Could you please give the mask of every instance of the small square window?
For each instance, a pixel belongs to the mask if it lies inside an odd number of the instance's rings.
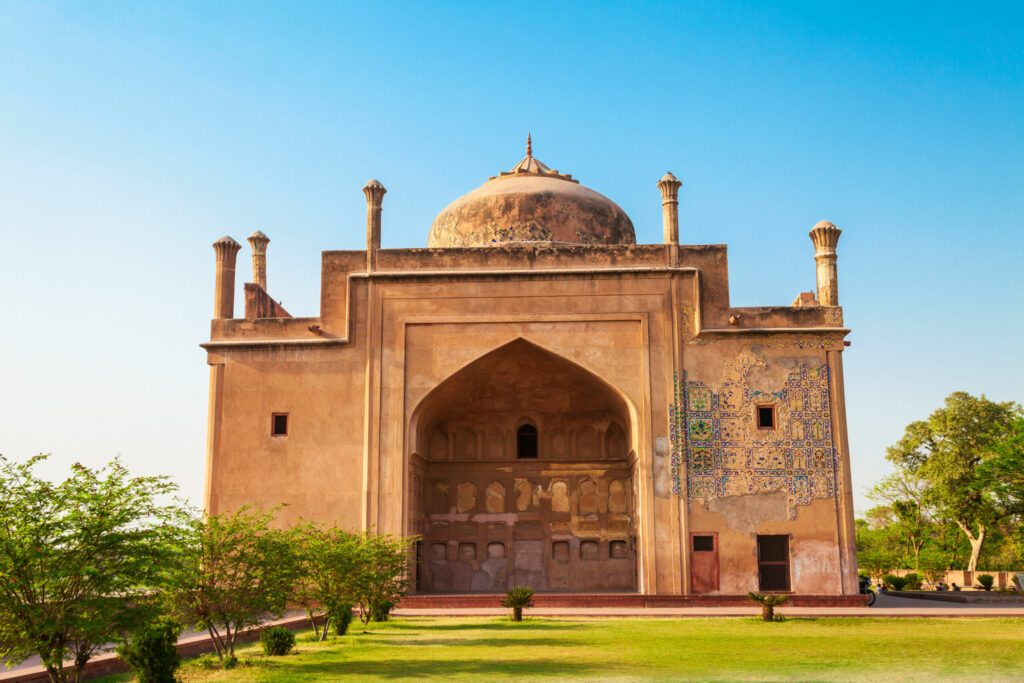
[[[693,535],[693,550],[696,552],[714,552],[714,537],[710,535]]]
[[[276,413],[272,415],[272,436],[287,436],[288,432],[288,414],[284,413]]]
[[[757,424],[759,429],[774,429],[776,425],[775,420],[775,407],[770,405],[765,406],[757,406]]]

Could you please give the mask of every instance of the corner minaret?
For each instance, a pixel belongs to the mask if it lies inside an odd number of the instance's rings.
[[[267,289],[267,249],[270,239],[263,233],[257,230],[249,236],[248,241],[251,247],[252,257],[253,282],[265,290]]]
[[[679,239],[678,191],[682,184],[671,172],[667,172],[657,184],[661,192],[662,203],[664,243],[672,245],[679,245]]]
[[[839,306],[838,293],[837,256],[836,247],[842,231],[829,221],[819,221],[808,234],[814,244],[815,252],[816,274],[818,303],[822,306]]]
[[[242,246],[229,236],[224,236],[212,244],[216,255],[215,286],[214,319],[233,319],[236,256]]]
[[[378,180],[371,179],[363,188],[367,206],[367,216],[366,220],[367,226],[366,246],[367,256],[367,272],[373,272],[376,261],[376,252],[381,248],[381,218],[383,197],[387,190]]]

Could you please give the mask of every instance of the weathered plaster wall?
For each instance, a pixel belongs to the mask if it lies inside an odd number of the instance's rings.
[[[621,245],[604,247],[496,247],[485,249],[384,250],[377,253],[375,275],[366,275],[366,252],[324,252],[320,317],[213,321],[208,349],[211,372],[208,504],[214,513],[250,504],[264,509],[283,502],[282,524],[303,518],[400,533],[421,531],[416,514],[428,505],[430,450],[419,445],[430,427],[417,410],[424,398],[459,370],[494,350],[521,339],[581,368],[609,387],[624,403],[623,429],[629,457],[624,463],[562,463],[525,476],[487,462],[445,463],[471,474],[486,514],[521,514],[512,501],[517,479],[535,477],[542,493],[564,478],[570,498],[589,477],[598,489],[596,552],[611,561],[613,542],[627,525],[635,539],[635,584],[644,593],[689,592],[690,534],[718,533],[722,593],[746,592],[757,576],[755,538],[758,533],[791,534],[793,589],[804,594],[849,591],[836,577],[856,570],[847,522],[845,453],[836,454],[832,482],[816,465],[805,495],[788,489],[800,467],[783,467],[786,486],[770,483],[745,492],[726,482],[711,495],[685,495],[692,464],[678,429],[685,419],[686,386],[728,397],[730,382],[743,385],[741,410],[749,410],[751,397],[779,402],[780,417],[788,421],[789,393],[790,376],[827,367],[832,448],[845,448],[841,380],[842,318],[840,309],[825,307],[730,308],[725,247],[679,247],[677,260],[667,245]],[[477,530],[473,559],[465,558],[471,582],[480,570],[499,583],[510,576],[508,563],[534,566],[534,551],[518,559],[506,543],[502,559],[487,533]],[[569,558],[576,563],[593,551],[571,514],[568,522]],[[628,482],[629,513],[612,512],[607,488],[613,480]],[[552,586],[585,584],[586,565],[579,564],[557,582],[558,567],[545,569]],[[497,481],[505,487],[505,512],[486,512],[486,487]],[[270,414],[289,412],[289,436],[270,437]],[[773,459],[772,446],[740,433],[749,443],[749,458]],[[457,534],[444,540],[450,558],[469,551]],[[438,470],[439,478],[458,489],[460,471]],[[540,549],[541,563],[554,558],[553,548]],[[791,419],[786,439],[796,440]],[[515,524],[505,526],[515,544]],[[606,430],[607,417],[592,418]],[[737,419],[722,412],[719,421]]]
[[[794,593],[842,593],[838,529],[839,451],[826,350],[843,343],[834,333],[817,336],[775,334],[753,338],[736,338],[686,346],[684,377],[677,388],[676,461],[678,467],[676,485],[687,501],[690,534],[717,533],[722,594],[741,593],[758,589],[757,535],[785,534],[790,538],[790,576]],[[775,428],[759,429],[756,411],[759,405],[775,408]]]

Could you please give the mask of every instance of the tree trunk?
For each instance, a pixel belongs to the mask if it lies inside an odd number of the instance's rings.
[[[762,620],[766,622],[774,622],[774,605],[762,604]]]
[[[513,620],[516,622],[521,622],[523,617],[523,607],[513,607]]]
[[[971,546],[971,554],[968,565],[967,571],[973,572],[977,571],[977,566],[980,553],[986,534],[986,527],[982,524],[978,524],[978,532],[976,536],[964,523],[957,521],[958,525],[968,538]]]
[[[212,621],[207,623],[207,629],[219,660],[223,661],[224,656],[222,644],[219,633]]]
[[[237,627],[234,633],[232,633],[230,622],[225,622],[225,648],[229,658],[234,656],[234,639],[237,634]]]
[[[306,610],[307,617],[314,630],[314,634],[318,642],[320,639],[320,635],[319,628],[316,622],[312,609],[307,607]]]

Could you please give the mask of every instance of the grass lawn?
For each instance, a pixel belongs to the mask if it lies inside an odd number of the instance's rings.
[[[1024,619],[794,618],[773,625],[746,618],[637,619],[633,618],[581,619],[534,618],[518,624],[499,618],[397,618],[391,622],[366,626],[355,621],[348,635],[317,644],[310,633],[299,634],[295,653],[284,657],[263,657],[257,643],[238,649],[240,665],[232,671],[202,669],[196,662],[186,662],[181,671],[183,681],[288,681],[467,680],[672,680],[929,681],[934,680],[1007,681],[1024,679]],[[109,682],[132,680],[128,675],[103,679]]]

